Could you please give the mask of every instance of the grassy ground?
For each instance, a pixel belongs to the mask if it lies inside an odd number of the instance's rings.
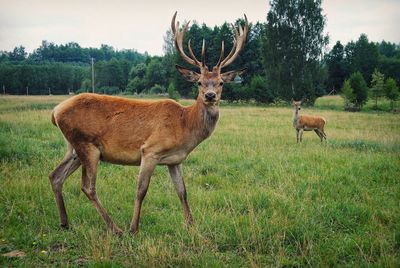
[[[80,171],[74,174],[65,182],[64,193],[72,231],[63,231],[58,228],[59,221],[54,199],[47,176],[62,158],[65,150],[64,142],[59,130],[50,123],[50,109],[65,97],[0,97],[0,266],[158,266],[264,267],[269,266],[376,266],[400,267],[400,116],[389,113],[351,113],[325,109],[324,102],[335,102],[330,99],[318,100],[316,108],[304,108],[301,112],[321,115],[327,118],[328,144],[321,144],[314,133],[305,132],[303,144],[296,144],[295,132],[292,126],[292,110],[288,107],[222,107],[220,121],[213,136],[196,148],[185,162],[184,168],[189,200],[195,221],[193,228],[185,228],[181,207],[165,167],[157,167],[143,207],[140,233],[133,237],[127,233],[120,237],[115,237],[106,232],[105,225],[80,189]],[[128,229],[132,214],[138,168],[101,163],[97,181],[99,198],[117,224],[124,229]],[[6,257],[1,255],[17,249],[25,253],[25,257]]]

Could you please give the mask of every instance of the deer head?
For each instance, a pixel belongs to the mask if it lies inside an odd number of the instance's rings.
[[[301,110],[301,108],[302,100],[298,101],[296,101],[292,100],[292,105],[294,106],[295,110]]]
[[[198,100],[200,99],[206,106],[213,106],[218,105],[221,97],[222,87],[224,83],[232,81],[237,75],[240,75],[245,72],[246,68],[238,70],[221,73],[221,69],[232,63],[237,57],[244,46],[248,30],[248,22],[245,14],[245,23],[244,30],[239,23],[238,29],[232,24],[235,34],[233,48],[225,59],[224,56],[224,43],[222,40],[221,53],[218,62],[210,72],[205,62],[205,43],[204,38],[202,45],[201,62],[196,58],[192,50],[191,44],[191,40],[188,41],[188,47],[190,56],[186,55],[183,49],[183,41],[184,35],[188,29],[190,21],[185,24],[182,29],[179,29],[179,22],[175,22],[177,13],[176,11],[171,22],[171,27],[175,37],[175,45],[178,52],[183,59],[188,63],[200,69],[200,73],[191,70],[176,64],[177,69],[187,81],[197,83],[199,87]]]

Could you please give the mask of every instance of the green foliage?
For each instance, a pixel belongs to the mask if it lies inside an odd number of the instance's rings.
[[[101,94],[114,95],[121,93],[121,91],[118,87],[112,86],[103,86],[101,87],[95,88],[95,93]]]
[[[328,37],[323,32],[326,20],[322,13],[321,0],[313,1],[283,0],[272,0],[270,3],[271,8],[268,13],[263,46],[264,65],[269,85],[274,95],[284,100],[289,101],[292,99],[305,99],[309,102],[313,103],[316,97],[316,90],[321,82],[320,75],[321,74],[319,60],[322,54],[322,50],[328,44]]]
[[[29,55],[28,59],[35,62],[41,62],[45,61],[70,63],[81,64],[89,64],[92,57],[96,62],[103,61],[108,61],[114,58],[118,60],[124,60],[129,62],[132,64],[137,64],[146,61],[146,55],[141,54],[134,50],[124,50],[116,51],[113,47],[103,44],[102,44],[100,48],[82,48],[78,43],[72,42],[65,44],[58,45],[44,40],[39,48],[36,49],[33,53]]]
[[[393,109],[394,101],[396,101],[399,97],[399,89],[397,85],[395,80],[392,78],[388,78],[385,84],[384,91],[385,89],[385,93],[386,97],[391,101],[392,110]]]
[[[4,85],[7,94],[26,94],[26,88],[28,88],[29,94],[38,95],[38,94],[47,95],[50,89],[52,94],[67,94],[71,91],[75,91],[80,88],[83,80],[89,76],[89,70],[87,67],[77,66],[61,63],[29,64],[30,63],[16,64],[2,63],[4,64],[0,64],[0,85]]]
[[[371,88],[371,98],[372,96],[375,100],[375,108],[379,107],[378,106],[378,98],[383,96],[384,94],[384,75],[381,73],[376,69],[372,75]]]
[[[347,51],[346,52],[346,59],[350,73],[359,72],[363,75],[364,80],[371,81],[372,74],[375,68],[377,67],[379,59],[379,54],[377,45],[373,42],[369,42],[368,38],[366,34],[361,34],[359,38],[356,43],[349,43],[346,47]]]
[[[168,80],[166,76],[166,71],[165,67],[162,62],[161,58],[157,57],[153,57],[147,65],[145,76],[145,80],[148,88],[150,88],[156,85],[159,85],[165,87],[168,85]]]
[[[335,45],[329,53],[325,57],[325,61],[328,67],[328,74],[327,85],[329,90],[333,90],[339,92],[347,75],[346,68],[344,60],[344,47],[338,40]]]
[[[269,103],[273,102],[275,98],[274,97],[271,91],[267,86],[267,84],[266,80],[263,76],[259,75],[254,75],[256,76],[253,76],[250,82],[249,89],[249,95],[250,97],[258,102],[263,103]]]
[[[91,79],[87,79],[89,78],[85,79],[82,81],[80,89],[84,90],[85,91],[91,91],[92,87],[92,83]]]
[[[362,72],[355,72],[350,76],[349,80],[352,90],[353,88],[354,99],[352,103],[358,108],[361,109],[362,106],[367,102],[368,96],[368,88],[366,83],[361,73]]]
[[[180,99],[180,96],[178,92],[177,92],[173,83],[170,83],[167,90],[168,92],[168,97],[172,99],[177,101],[178,100]]]
[[[349,80],[345,80],[343,84],[343,86],[341,90],[341,95],[345,100],[345,108],[349,106],[349,105],[354,103],[355,101],[355,95],[352,88]]]
[[[160,94],[165,93],[166,89],[165,91],[165,88],[158,84],[156,84],[152,86],[149,91],[150,94]]]

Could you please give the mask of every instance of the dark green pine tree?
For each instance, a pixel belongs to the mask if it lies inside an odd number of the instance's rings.
[[[329,53],[325,57],[325,61],[327,65],[328,71],[328,76],[327,83],[329,90],[334,90],[337,94],[342,87],[344,81],[348,75],[345,67],[344,56],[344,46],[338,40],[335,45]]]

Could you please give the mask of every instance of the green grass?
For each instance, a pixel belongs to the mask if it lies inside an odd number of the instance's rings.
[[[50,123],[51,106],[67,97],[0,97],[0,99],[0,266],[87,266],[96,267],[155,266],[159,267],[194,266],[228,267],[303,266],[371,266],[400,267],[400,115],[388,113],[351,113],[323,108],[320,104],[334,100],[319,99],[315,108],[305,108],[300,112],[323,115],[327,120],[328,144],[321,144],[315,133],[305,132],[303,144],[296,144],[295,132],[292,126],[292,109],[288,107],[232,107],[228,105],[221,108],[221,118],[213,135],[194,150],[184,164],[184,173],[195,224],[192,228],[185,228],[181,206],[165,167],[157,167],[143,206],[140,231],[135,237],[126,232],[121,238],[108,234],[102,220],[80,189],[80,171],[75,172],[65,183],[64,194],[71,227],[70,231],[61,231],[53,194],[47,176],[64,156],[65,146],[60,131]],[[97,181],[99,198],[116,223],[124,230],[128,230],[132,214],[138,168],[101,163]],[[26,258],[13,258],[1,256],[13,250],[20,250],[26,253]]]

